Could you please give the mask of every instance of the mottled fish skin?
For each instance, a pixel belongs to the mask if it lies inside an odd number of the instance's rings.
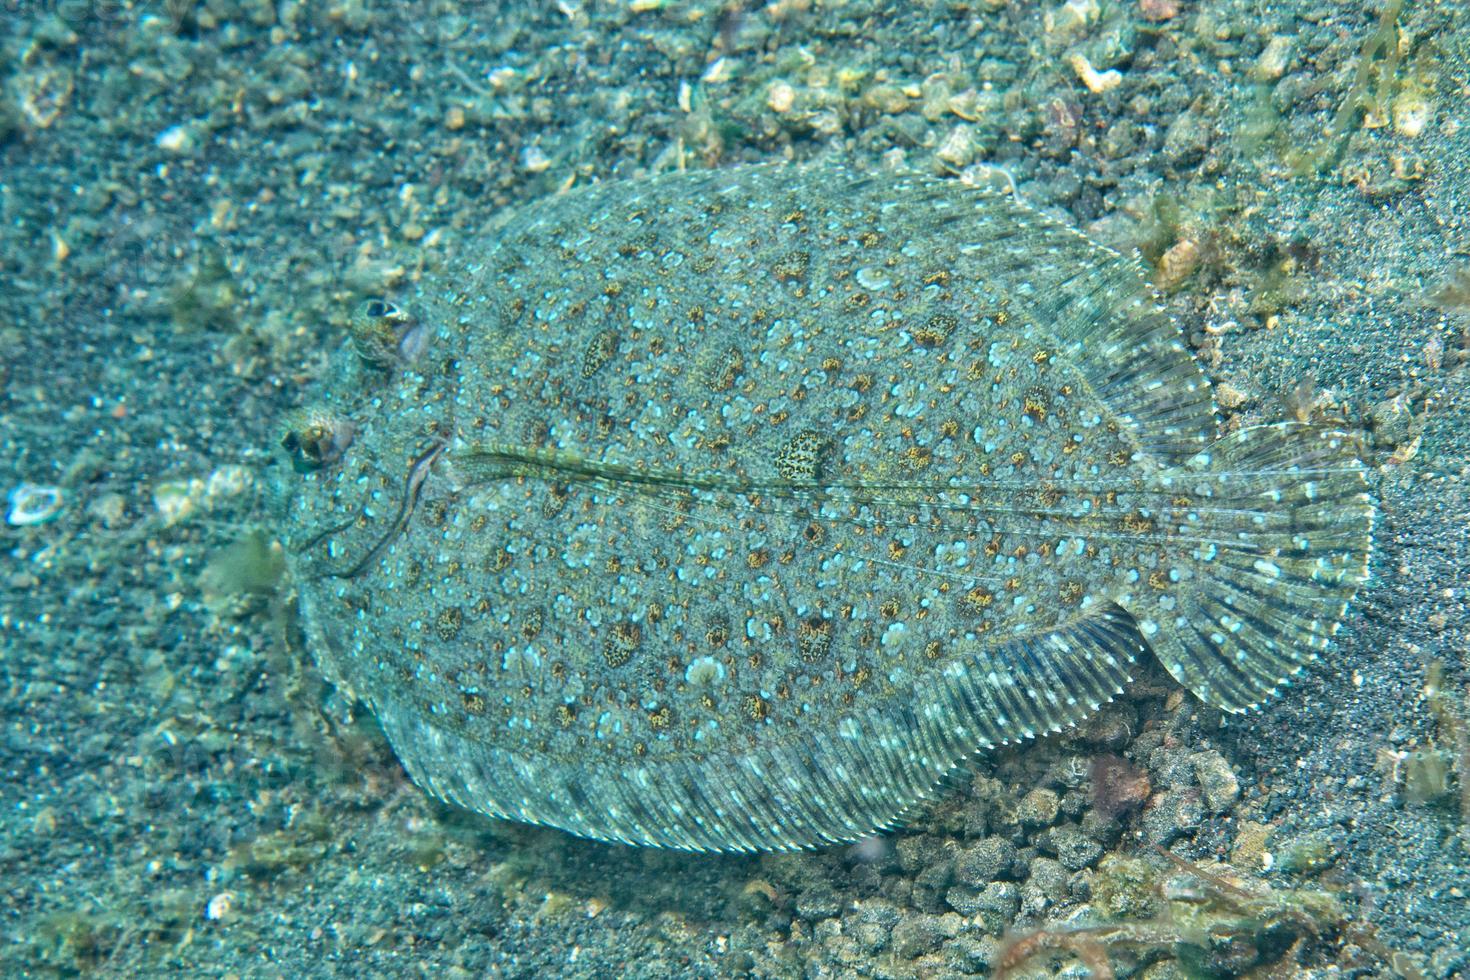
[[[753,167],[600,185],[528,206],[359,336],[372,341],[341,353],[321,406],[352,434],[340,457],[298,477],[287,507],[288,548],[312,647],[330,678],[371,703],[407,770],[428,791],[473,810],[607,840],[697,850],[773,850],[853,840],[892,825],[978,750],[1074,725],[1118,693],[1150,652],[1204,701],[1236,712],[1259,704],[1324,647],[1365,575],[1374,511],[1341,435],[1285,424],[1218,435],[1211,390],[1173,325],[1147,295],[1135,264],[1005,197],[918,175],[862,175],[835,168]]]

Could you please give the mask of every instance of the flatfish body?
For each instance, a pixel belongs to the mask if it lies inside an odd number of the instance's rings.
[[[918,175],[862,175],[835,168],[752,167],[599,185],[529,206],[397,303],[366,306],[313,415],[285,438],[297,464],[286,512],[287,544],[312,647],[329,677],[371,704],[408,772],[430,793],[474,810],[608,840],[696,850],[770,850],[852,840],[892,825],[978,750],[1075,725],[1119,692],[1149,655],[1204,701],[1237,712],[1257,705],[1324,648],[1366,573],[1373,510],[1342,436],[1288,423],[1218,435],[1211,390],[1171,322],[1148,297],[1135,264],[1005,197]]]

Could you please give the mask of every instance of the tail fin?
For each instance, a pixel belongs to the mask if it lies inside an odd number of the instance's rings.
[[[1293,422],[1240,430],[1221,439],[1184,465],[1172,482],[1190,487],[1192,507],[1179,534],[1193,559],[1184,587],[1156,597],[1135,595],[1124,601],[1153,650],[1174,678],[1206,702],[1236,713],[1257,706],[1324,649],[1367,574],[1374,516],[1361,465],[1349,452],[1346,436]]]

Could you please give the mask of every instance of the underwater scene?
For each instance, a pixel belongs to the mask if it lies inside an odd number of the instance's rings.
[[[365,0],[16,0],[0,5],[0,536],[0,977],[1450,978],[1470,975],[1470,7],[1462,0],[524,0],[512,3]]]

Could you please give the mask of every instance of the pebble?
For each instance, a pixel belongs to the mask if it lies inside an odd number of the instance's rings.
[[[795,910],[801,918],[812,921],[828,918],[836,915],[841,909],[841,903],[831,885],[823,883],[801,892],[795,904]]]
[[[191,151],[195,145],[195,140],[188,126],[182,125],[175,125],[161,132],[156,138],[155,143],[159,148],[171,153],[181,154]]]
[[[936,152],[936,157],[941,163],[956,169],[962,169],[974,160],[975,148],[970,126],[958,125],[952,129]]]
[[[54,518],[62,509],[65,497],[59,487],[23,483],[11,490],[7,496],[7,523],[17,527],[41,524]]]
[[[977,887],[985,885],[999,878],[1009,877],[1017,856],[1016,848],[1009,841],[997,836],[991,836],[960,852],[955,861],[954,872],[956,878],[966,884]]]
[[[1292,53],[1292,39],[1286,36],[1279,35],[1272,38],[1258,58],[1252,72],[1257,81],[1276,81],[1283,76],[1290,61]]]
[[[983,909],[980,890],[969,886],[961,885],[954,885],[946,891],[945,899],[948,905],[957,912],[963,915],[972,916],[979,914]]]
[[[944,897],[953,875],[953,860],[947,856],[943,856],[929,865],[915,877],[913,883],[911,901],[914,906],[924,911],[935,912],[941,911],[944,906]]]
[[[1096,757],[1091,766],[1093,804],[1099,812],[1108,817],[1136,809],[1147,800],[1152,790],[1152,783],[1146,771],[1136,767],[1122,757],[1109,754]]]
[[[233,892],[226,891],[214,895],[209,901],[205,910],[205,918],[211,921],[221,921],[229,915],[235,902],[235,896]]]
[[[1159,845],[1166,845],[1199,826],[1204,816],[1204,804],[1199,791],[1191,788],[1175,788],[1152,797],[1140,821],[1144,840]]]
[[[1247,401],[1249,396],[1238,388],[1228,382],[1219,382],[1215,387],[1216,400],[1222,409],[1233,410],[1241,406]]]
[[[995,936],[966,934],[958,937],[945,944],[944,950],[947,962],[951,970],[965,976],[974,975],[986,976],[991,975],[990,967],[998,962],[1002,956],[1000,942]]]
[[[774,112],[781,114],[789,113],[794,106],[796,93],[793,87],[788,83],[781,81],[776,81],[767,89],[767,106]]]
[[[1020,891],[1018,886],[1011,882],[991,882],[981,889],[978,901],[982,910],[993,914],[1000,922],[1009,925],[1019,911],[1020,901]]]
[[[927,835],[900,837],[895,846],[894,851],[901,869],[912,876],[928,865],[942,844],[939,838]]]
[[[1340,856],[1341,850],[1331,831],[1324,829],[1310,832],[1283,844],[1278,851],[1278,864],[1281,870],[1289,874],[1308,875],[1319,874],[1332,866]]]
[[[891,940],[894,954],[901,959],[913,959],[937,949],[945,939],[952,937],[958,933],[961,923],[960,917],[952,912],[939,915],[922,914],[910,916],[894,927]]]
[[[1210,125],[1192,110],[1186,110],[1171,123],[1166,132],[1163,148],[1163,152],[1170,164],[1176,167],[1189,167],[1202,160],[1210,145]]]
[[[1019,822],[1028,827],[1047,827],[1057,819],[1060,803],[1057,793],[1049,789],[1039,788],[1031,791],[1021,800],[1017,808],[1016,815]]]
[[[1096,0],[1069,0],[1055,10],[1045,13],[1043,19],[1044,29],[1049,41],[1055,45],[1064,45],[1082,36],[1088,28],[1097,22],[1100,16],[1100,7]]]
[[[1167,290],[1178,286],[1198,269],[1201,259],[1199,246],[1193,239],[1181,238],[1162,254],[1158,262],[1155,277],[1155,283],[1160,289]]]
[[[869,899],[855,903],[855,911],[860,923],[878,925],[889,929],[900,920],[900,912],[891,902],[881,899]]]
[[[539,146],[532,144],[525,147],[521,154],[521,167],[525,172],[534,174],[543,172],[551,166],[551,160]]]
[[[1217,751],[1209,750],[1195,755],[1193,759],[1197,780],[1203,793],[1205,802],[1210,812],[1221,813],[1233,806],[1240,794],[1239,783],[1229,764]]]
[[[1180,13],[1180,5],[1178,0],[1140,0],[1139,5],[1141,14],[1144,20],[1153,23],[1158,23],[1172,19]]]
[[[1077,53],[1068,57],[1068,62],[1084,85],[1094,94],[1101,94],[1116,88],[1122,81],[1122,75],[1117,69],[1109,69],[1105,71],[1098,71],[1084,55]]]
[[[1091,809],[1083,815],[1080,826],[1084,834],[1104,847],[1111,848],[1121,839],[1123,832],[1123,825],[1116,817],[1097,809]]]
[[[1094,864],[1102,855],[1103,850],[1100,844],[1075,826],[1069,825],[1055,828],[1048,833],[1041,845],[1054,853],[1062,866],[1072,871],[1079,871]]]
[[[1044,857],[1036,857],[1030,863],[1027,885],[1034,886],[1050,901],[1059,901],[1067,897],[1069,876],[1067,870],[1055,859]]]
[[[1124,747],[1138,728],[1137,712],[1129,704],[1116,702],[1105,707],[1076,731],[1081,739],[1109,750],[1116,751]]]
[[[1395,131],[1401,135],[1411,138],[1421,135],[1431,118],[1432,110],[1428,101],[1422,92],[1416,88],[1407,88],[1394,99],[1391,110],[1391,117]]]

